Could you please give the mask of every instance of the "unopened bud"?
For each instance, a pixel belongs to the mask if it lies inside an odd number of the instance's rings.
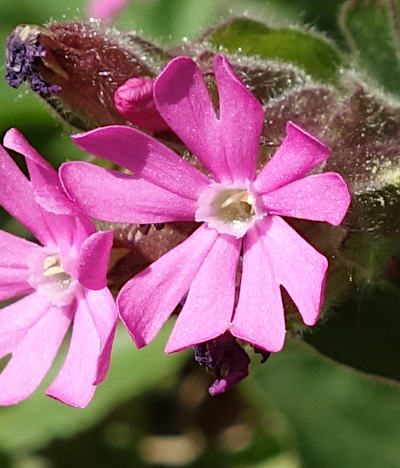
[[[128,79],[134,77],[155,77],[170,59],[162,50],[134,35],[117,33],[117,31],[105,28],[95,22],[86,23],[72,22],[73,23],[53,24],[46,28],[35,26],[18,26],[10,36],[7,43],[7,70],[6,79],[11,86],[17,87],[24,81],[28,81],[34,91],[47,100],[63,118],[76,127],[86,130],[99,126],[115,124],[128,124],[127,120],[116,110],[114,103],[114,93]]]
[[[114,96],[115,107],[127,120],[136,125],[149,131],[158,132],[168,130],[169,128],[160,115],[157,109],[153,96],[153,88],[154,80],[142,78],[132,78],[119,87]]]

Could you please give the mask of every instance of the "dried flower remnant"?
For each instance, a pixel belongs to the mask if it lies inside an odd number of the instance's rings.
[[[106,275],[113,236],[112,231],[96,233],[94,226],[71,202],[64,193],[55,170],[34,150],[17,130],[11,129],[5,136],[3,145],[25,156],[30,179],[26,178],[4,149],[0,145],[0,204],[31,231],[42,245],[27,241],[0,230],[0,241],[2,252],[0,263],[0,300],[26,295],[0,311],[0,358],[12,353],[11,359],[0,374],[0,405],[14,404],[30,396],[46,374],[69,328],[72,323],[72,334],[66,359],[58,375],[47,390],[47,395],[73,406],[84,407],[90,402],[97,384],[103,380],[108,370],[112,343],[116,325],[117,315],[115,304],[106,284]]]
[[[46,50],[44,46],[40,44],[38,39],[40,32],[37,28],[30,26],[18,26],[8,38],[6,45],[6,72],[5,79],[10,86],[17,88],[25,81],[29,81],[32,90],[43,97],[54,93],[58,93],[61,89],[59,85],[53,85],[45,81],[41,76],[39,64],[40,60],[45,60],[46,56]]]
[[[262,106],[240,81],[225,57],[217,55],[214,64],[219,96],[219,118],[215,112],[201,72],[195,63],[187,57],[178,57],[167,66],[155,83],[154,95],[161,117],[209,170],[209,178],[166,147],[149,136],[130,128],[119,126],[108,127],[75,136],[74,141],[84,150],[127,168],[138,175],[129,176],[84,163],[65,163],[61,169],[61,178],[70,197],[92,216],[111,221],[150,223],[193,220],[203,223],[191,236],[129,281],[122,289],[117,300],[121,317],[138,347],[145,346],[152,340],[187,292],[187,297],[166,347],[166,352],[174,352],[214,340],[228,334],[267,352],[277,352],[283,347],[285,335],[285,319],[280,287],[284,287],[296,305],[305,324],[310,326],[316,323],[320,312],[328,261],[284,221],[281,216],[340,224],[348,209],[350,197],[346,184],[337,173],[324,173],[306,176],[329,157],[328,147],[293,123],[288,121],[286,138],[272,158],[256,176],[257,153],[263,122]],[[237,304],[235,298],[237,265],[243,251],[243,264]]]

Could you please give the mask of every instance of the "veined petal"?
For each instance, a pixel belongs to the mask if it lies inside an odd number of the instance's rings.
[[[241,239],[237,239],[232,236],[219,235],[202,264],[190,287],[189,293],[183,308],[178,317],[166,347],[166,353],[178,351],[193,345],[208,341],[226,332],[230,325],[232,319],[235,294],[235,285],[237,266],[241,244]]]
[[[46,311],[49,307],[48,301],[38,294],[33,293],[8,306],[0,309],[0,358],[13,351],[29,330]]]
[[[336,173],[322,173],[303,178],[295,181],[278,189],[263,195],[262,199],[265,210],[269,213],[284,216],[310,220],[327,222],[333,225],[339,225],[345,216],[351,200],[350,194],[346,184],[340,175]]]
[[[31,180],[38,203],[48,211],[58,214],[76,215],[80,213],[67,197],[62,188],[57,172],[29,143],[21,133],[17,129],[12,128],[5,134],[3,142],[5,147],[19,153],[25,157]],[[40,203],[41,199],[44,204]]]
[[[60,175],[66,191],[76,204],[79,204],[86,214],[98,219],[114,222],[126,222],[143,224],[156,223],[184,220],[194,220],[194,216],[197,206],[195,201],[170,192],[143,179],[102,168],[88,163],[80,162],[72,162],[61,165]]]
[[[57,377],[46,391],[47,395],[69,405],[81,408],[86,407],[91,400],[95,390],[94,382],[96,381],[99,352],[101,348],[100,339],[86,301],[84,297],[80,297],[77,301],[73,324],[72,334],[68,352],[63,365]]]
[[[103,381],[108,371],[110,360],[113,341],[117,324],[117,310],[116,305],[111,293],[107,288],[99,290],[86,290],[85,294],[85,298],[96,328],[100,341],[100,350],[98,356],[96,378],[93,384],[96,385]]]
[[[50,367],[56,355],[71,321],[70,308],[49,307],[36,322],[27,332],[16,348],[12,351],[12,357],[0,375],[0,405],[8,405],[17,403],[31,395],[40,383]]]
[[[127,126],[109,126],[100,128],[81,134],[73,135],[72,140],[83,150],[128,169],[148,181],[173,193],[192,200],[196,200],[201,192],[209,183],[209,179],[194,167],[167,147],[148,135]]]
[[[0,284],[0,301],[16,297],[22,295],[30,293],[35,290],[25,281],[17,282],[10,284]]]
[[[279,352],[283,346],[286,332],[284,312],[278,278],[275,276],[274,266],[269,255],[267,246],[268,240],[265,235],[260,235],[257,225],[248,232],[244,239],[243,267],[239,299],[233,320],[233,326],[230,331],[232,335],[268,352]]]
[[[10,129],[6,134],[4,138],[4,146],[23,155],[25,159],[30,176],[34,199],[36,203],[40,206],[43,221],[47,226],[53,237],[54,243],[61,246],[65,244],[68,246],[72,245],[75,226],[74,216],[81,214],[64,192],[57,173],[53,167],[33,148],[19,131],[15,129]]]
[[[108,268],[110,253],[113,243],[113,231],[108,231],[104,232],[98,232],[88,237],[82,244],[80,251],[78,262],[78,278],[79,282],[89,289],[98,290],[105,288],[107,285],[107,281],[106,277]]]
[[[163,256],[125,284],[116,300],[121,318],[132,337],[137,347],[142,347],[148,344],[155,336],[188,290],[199,269],[215,241],[218,235],[216,231],[203,225],[182,243]]]
[[[3,207],[8,212],[24,225],[44,244],[52,237],[42,217],[41,210],[34,200],[33,190],[31,184],[5,150],[0,145],[0,176],[1,180],[0,189],[0,203]]]
[[[263,110],[259,101],[251,94],[240,80],[225,57],[221,55],[217,55],[214,62],[219,98],[219,123],[221,130],[221,137],[223,141],[223,146],[233,180],[241,182],[247,180],[254,180],[260,137],[263,125]]]
[[[278,216],[270,216],[265,218],[258,224],[259,232],[263,239],[267,252],[273,266],[277,282],[284,287],[296,305],[303,320],[306,325],[314,325],[318,318],[323,298],[326,272],[328,267],[328,260],[316,250],[282,219]]]
[[[39,251],[42,247],[34,243],[13,235],[5,231],[0,230],[0,250],[1,254],[0,261],[0,267],[11,267],[21,268],[28,267],[27,262],[31,254]]]
[[[221,130],[202,74],[195,62],[187,57],[178,57],[170,62],[156,80],[154,87],[154,96],[158,110],[165,121],[184,143],[214,175],[217,181],[227,181],[232,182],[229,166],[222,143]]]
[[[258,176],[254,184],[255,189],[261,193],[266,193],[277,189],[298,179],[303,177],[328,158],[330,154],[327,146],[300,127],[289,121],[286,128],[286,136],[282,143],[271,160],[267,163]]]

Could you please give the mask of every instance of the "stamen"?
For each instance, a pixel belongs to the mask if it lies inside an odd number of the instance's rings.
[[[65,270],[60,257],[58,254],[54,254],[46,255],[44,252],[30,260],[30,276],[28,280],[31,285],[41,294],[49,300],[49,302],[55,305],[67,305],[75,298],[75,292],[78,282],[69,275]]]
[[[241,187],[224,184],[211,184],[200,196],[198,200],[198,208],[196,212],[196,221],[204,221],[211,227],[215,228],[220,234],[230,234],[239,238],[243,236],[256,220],[262,218],[262,212],[257,205],[257,199],[251,190],[250,183],[247,183],[248,187]]]

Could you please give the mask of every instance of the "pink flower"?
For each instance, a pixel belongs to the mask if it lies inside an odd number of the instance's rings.
[[[100,19],[112,19],[119,14],[119,13],[131,0],[90,0],[87,9],[89,17]]]
[[[90,402],[97,384],[103,380],[108,369],[117,316],[115,304],[106,284],[106,276],[109,254],[112,243],[112,232],[95,232],[94,226],[64,194],[56,172],[28,143],[17,130],[11,129],[4,137],[4,146],[24,155],[31,180],[28,180],[0,144],[0,204],[32,232],[42,245],[19,238],[0,230],[0,246],[2,253],[0,263],[0,301],[23,295],[24,297],[0,310],[0,358],[11,353],[12,357],[0,375],[0,405],[14,404],[28,397],[37,387],[47,372],[62,343],[68,329],[72,323],[72,334],[68,352],[61,371],[45,393],[65,403],[82,408]]]
[[[93,217],[115,222],[150,223],[196,220],[203,223],[189,238],[130,280],[122,289],[117,302],[121,316],[138,348],[147,345],[155,336],[187,292],[187,297],[166,347],[166,352],[173,352],[220,337],[227,333],[265,351],[276,352],[283,347],[285,335],[285,320],[280,287],[284,287],[298,308],[304,323],[311,326],[317,321],[321,306],[328,261],[299,235],[281,216],[340,224],[350,204],[350,196],[344,180],[337,173],[320,173],[306,176],[329,157],[328,147],[293,123],[288,121],[286,137],[274,156],[256,176],[256,166],[259,141],[263,124],[263,110],[256,98],[246,89],[223,56],[218,55],[214,64],[219,96],[219,115],[215,112],[201,72],[191,58],[179,57],[172,61],[159,76],[154,87],[154,96],[160,115],[207,169],[208,177],[153,138],[131,128],[120,126],[103,127],[74,137],[74,141],[84,150],[120,165],[134,172],[135,176],[126,175],[81,162],[64,164],[61,169],[61,176],[69,196]],[[241,253],[243,258],[239,297],[235,305],[235,283]]]

